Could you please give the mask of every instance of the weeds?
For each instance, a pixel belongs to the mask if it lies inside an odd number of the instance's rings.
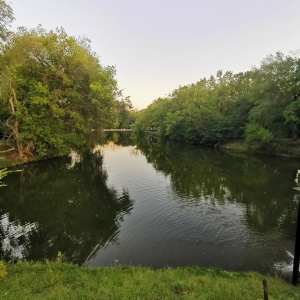
[[[242,273],[225,271],[217,269],[206,269],[195,267],[174,269],[170,268],[155,270],[145,268],[128,266],[102,267],[97,268],[85,267],[62,263],[63,255],[59,252],[54,262],[48,261],[44,263],[28,263],[20,262],[16,264],[10,263],[0,263],[0,278],[6,280],[0,280],[0,299],[36,299],[109,299],[146,299],[209,299],[213,300],[234,299],[253,300],[263,299],[262,275],[255,273]],[[279,278],[267,276],[269,292],[269,300],[275,300],[287,299],[294,300],[299,299],[300,287],[295,287]]]

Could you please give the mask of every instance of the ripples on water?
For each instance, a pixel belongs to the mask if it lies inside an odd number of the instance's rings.
[[[1,256],[28,259],[38,259],[55,257],[58,251],[64,252],[66,260],[93,266],[121,264],[147,265],[153,267],[198,265],[206,267],[217,267],[233,270],[254,270],[266,273],[289,273],[294,241],[295,220],[298,197],[292,190],[299,165],[297,161],[270,158],[249,157],[241,155],[229,155],[220,151],[188,145],[154,143],[149,139],[135,145],[131,142],[116,143],[116,142],[96,147],[93,155],[83,156],[73,152],[70,157],[30,165],[26,167],[22,178],[20,174],[11,174],[7,179],[8,186],[0,197],[2,243]],[[14,190],[14,196],[9,192]]]
[[[294,257],[292,253],[288,251],[286,251],[286,253],[289,259],[286,263],[286,261],[280,262],[275,262],[274,265],[275,270],[276,270],[280,273],[287,278],[289,278],[292,273],[293,269],[293,263]]]

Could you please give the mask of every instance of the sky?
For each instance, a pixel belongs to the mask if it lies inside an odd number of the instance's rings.
[[[15,20],[12,25],[13,30],[20,26],[33,28],[39,25],[48,30],[63,27],[70,36],[85,36],[90,39],[93,51],[98,54],[102,65],[112,65],[116,67],[117,73],[116,78],[124,96],[130,96],[133,105],[138,109],[143,109],[159,97],[165,97],[175,89],[181,86],[197,82],[202,78],[217,74],[217,70],[243,72],[259,65],[266,56],[280,51],[286,54],[300,49],[300,0],[153,0],[17,0],[6,0],[14,10]]]

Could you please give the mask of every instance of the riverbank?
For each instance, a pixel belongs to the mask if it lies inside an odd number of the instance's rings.
[[[243,153],[252,154],[259,154],[272,156],[285,157],[296,158],[300,158],[300,140],[286,139],[276,139],[267,144],[263,144],[258,142],[254,142],[249,144],[244,140],[237,140],[224,143],[217,146],[222,149]]]
[[[277,277],[264,276],[253,272],[242,273],[196,267],[173,269],[169,268],[154,270],[148,268],[119,266],[113,267],[101,267],[95,268],[78,266],[59,262],[31,263],[20,262],[16,264],[0,262],[0,299],[77,299],[200,299],[211,299],[215,300],[234,299],[252,300],[263,299],[263,289],[262,280],[267,279],[270,299],[299,299],[300,287],[295,287],[281,279]]]
[[[263,144],[258,142],[253,142],[250,144],[243,140],[235,140],[223,143],[218,143],[216,147],[225,150],[254,155],[258,154],[281,157],[300,158],[300,140],[286,139],[277,139],[267,144]],[[37,159],[33,157],[31,159],[23,160],[19,159],[15,150],[9,146],[2,144],[4,145],[0,145],[0,168],[10,167],[25,164],[31,162],[37,161]],[[50,158],[44,158],[45,160]]]
[[[12,167],[15,166],[24,164],[30,162],[29,160],[23,160],[18,157],[18,154],[16,150],[13,146],[7,144],[5,141],[1,140],[0,141],[0,168]]]
[[[59,156],[54,157],[50,157],[38,158],[33,156],[31,157],[26,157],[26,159],[23,159],[19,158],[16,149],[9,147],[1,147],[0,145],[0,169],[3,168],[13,167],[22,165],[27,164],[33,162],[57,158]],[[64,154],[67,155],[68,153]]]

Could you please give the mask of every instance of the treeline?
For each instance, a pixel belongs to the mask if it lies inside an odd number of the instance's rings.
[[[274,55],[270,55],[263,60],[259,68],[254,68],[249,71],[236,74],[229,72],[218,71],[215,77],[205,78],[196,83],[185,86],[181,86],[165,98],[160,98],[156,100],[144,110],[139,112],[135,125],[135,130],[140,133],[151,130],[156,131],[163,137],[184,142],[198,144],[214,144],[231,139],[245,138],[249,143],[256,140],[266,144],[276,138],[299,138],[300,132],[300,59],[298,53],[284,54],[279,52]]]
[[[10,144],[15,145],[20,158],[26,159],[31,156],[42,157],[54,156],[64,154],[72,148],[82,146],[87,140],[92,130],[98,130],[107,127],[125,127],[130,121],[129,111],[132,107],[129,97],[124,99],[116,83],[114,67],[101,65],[98,55],[91,50],[90,41],[86,38],[76,38],[67,34],[63,28],[49,31],[44,30],[41,26],[35,29],[20,28],[15,32],[9,32],[10,24],[14,18],[12,9],[8,4],[0,0],[0,39],[0,136],[10,140]]]

